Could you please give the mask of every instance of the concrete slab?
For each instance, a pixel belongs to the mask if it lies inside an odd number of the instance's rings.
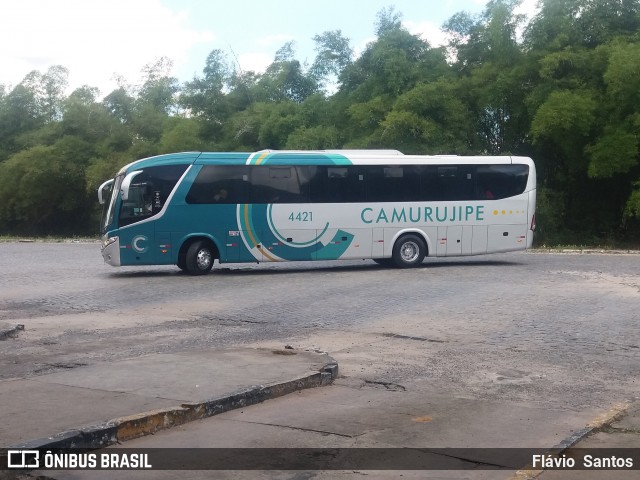
[[[93,448],[127,440],[165,428],[276,397],[306,388],[328,384],[337,374],[337,365],[325,354],[303,351],[237,348],[227,349],[151,355],[124,361],[77,368],[31,378],[0,381],[0,403],[2,407],[1,446],[26,446],[30,448],[48,448],[52,446],[73,446]]]
[[[317,373],[323,366],[322,356],[312,352],[285,350],[252,350],[240,349],[231,349],[151,355],[109,364],[103,364],[59,372],[40,377],[42,382],[99,390],[121,392],[173,400],[181,402],[193,402],[214,398],[237,391],[250,386],[272,383],[280,379],[289,379],[312,371]]]
[[[274,404],[226,413],[222,418],[232,421],[278,425],[292,429],[327,432],[358,439],[358,446],[443,447],[476,448],[505,447],[552,447],[571,435],[576,427],[588,424],[598,412],[594,409],[587,409],[577,412],[561,409],[554,410],[531,403],[500,402],[456,397],[433,391],[391,391],[374,388],[357,389],[335,385],[320,391],[306,392],[285,398]]]
[[[34,439],[49,436],[73,427],[95,422],[104,422],[110,419],[138,412],[169,406],[176,402],[159,398],[128,394],[114,391],[96,390],[74,387],[30,379],[31,380],[12,380],[0,382],[0,402],[2,413],[2,425],[0,429],[0,445],[5,446],[22,443]],[[65,407],[73,404],[73,408]]]

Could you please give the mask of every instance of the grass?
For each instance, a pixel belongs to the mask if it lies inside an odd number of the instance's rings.
[[[74,236],[70,237],[64,236],[28,236],[6,235],[0,235],[0,243],[17,242],[36,242],[59,243],[90,243],[99,242],[99,237],[92,237],[88,236],[78,237]]]

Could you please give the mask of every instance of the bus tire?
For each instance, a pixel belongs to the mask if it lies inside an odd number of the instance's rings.
[[[409,268],[419,266],[422,262],[426,254],[426,248],[424,240],[420,236],[413,234],[406,234],[401,237],[395,242],[392,255],[393,263],[399,268]]]
[[[192,275],[203,275],[208,273],[212,268],[214,261],[214,251],[209,242],[200,240],[191,244],[187,250],[185,258],[185,266],[188,273]]]

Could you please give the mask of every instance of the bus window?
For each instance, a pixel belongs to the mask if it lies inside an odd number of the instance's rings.
[[[373,166],[366,168],[367,174],[367,201],[391,202],[404,201],[415,201],[420,200],[420,167],[416,166]]]
[[[460,165],[456,166],[437,166],[437,176],[436,197],[434,200],[444,201],[461,200],[471,200],[474,196],[474,181],[473,168],[466,165]]]
[[[438,174],[436,166],[422,166],[419,172],[420,185],[419,200],[424,201],[434,201],[438,200]]]
[[[207,165],[202,167],[187,195],[186,202],[192,204],[223,204],[248,203],[248,199],[250,191],[249,176],[249,168],[245,166],[211,165]]]
[[[526,187],[528,176],[528,165],[523,165],[516,164],[512,165],[486,165],[478,166],[476,176],[476,199],[500,199],[514,196],[523,193]]]
[[[296,168],[289,166],[252,166],[251,173],[252,203],[303,203],[308,201],[308,197],[301,191]]]
[[[325,189],[315,201],[323,203],[335,203],[344,202],[349,203],[365,201],[365,172],[363,168],[352,166],[341,166],[339,167],[321,167],[325,172]]]

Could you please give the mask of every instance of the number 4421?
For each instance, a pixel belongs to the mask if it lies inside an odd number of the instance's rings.
[[[291,212],[291,213],[288,218],[291,221],[305,222],[309,222],[313,220],[313,212]]]

